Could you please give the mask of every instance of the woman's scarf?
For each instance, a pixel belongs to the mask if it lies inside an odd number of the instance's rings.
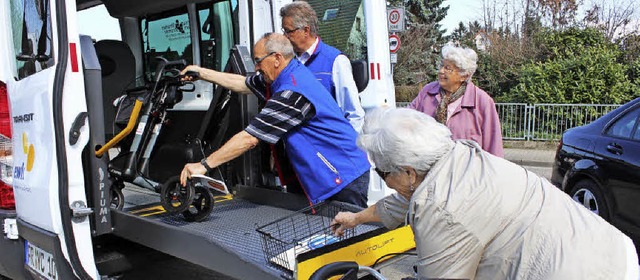
[[[441,86],[439,92],[441,96],[441,100],[438,105],[435,116],[435,120],[441,123],[446,125],[447,120],[448,106],[455,101],[463,96],[466,90],[467,84],[466,82],[463,82],[461,86],[453,93],[447,94],[445,90]]]

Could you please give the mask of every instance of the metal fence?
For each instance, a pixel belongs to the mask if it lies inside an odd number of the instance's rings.
[[[564,131],[570,128],[587,124],[622,105],[592,104],[535,104],[531,105],[523,103],[496,103],[496,108],[501,122],[503,139],[508,140],[524,140],[543,141],[558,140]],[[398,102],[396,107],[405,107],[410,103],[406,102]]]

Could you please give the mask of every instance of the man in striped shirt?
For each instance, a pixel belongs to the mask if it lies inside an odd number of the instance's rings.
[[[185,165],[180,178],[183,185],[192,174],[203,174],[216,167],[239,156],[257,145],[260,140],[275,145],[280,139],[284,142],[287,155],[307,197],[312,204],[325,200],[336,200],[366,207],[370,166],[365,153],[356,146],[357,133],[342,114],[341,110],[328,92],[305,66],[295,59],[292,45],[283,34],[267,33],[256,44],[254,49],[256,74],[248,77],[206,69],[193,65],[186,67],[182,72],[193,71],[199,73],[200,79],[209,81],[241,94],[254,93],[260,99],[266,102],[265,106],[250,122],[249,126],[235,135],[219,149],[198,163],[192,163]]]

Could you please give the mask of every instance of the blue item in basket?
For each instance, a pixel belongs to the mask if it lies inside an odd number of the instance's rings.
[[[316,236],[309,240],[307,245],[311,250],[319,248],[336,242],[340,240],[336,237],[331,235],[318,235],[320,236]]]

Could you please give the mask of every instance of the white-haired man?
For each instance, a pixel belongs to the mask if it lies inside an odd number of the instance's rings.
[[[323,42],[318,35],[318,22],[316,14],[312,7],[307,2],[297,1],[281,7],[280,14],[282,21],[282,31],[292,44],[296,53],[296,58],[313,72],[316,77],[335,99],[343,114],[357,132],[361,131],[365,113],[360,102],[358,89],[353,78],[352,69],[349,59],[339,50]]]
[[[191,71],[198,72],[200,78],[222,86],[238,93],[248,94],[252,93],[267,103],[244,130],[235,135],[219,149],[198,163],[186,164],[179,179],[184,186],[192,174],[203,174],[218,166],[239,156],[262,141],[273,144],[281,140],[285,143],[285,151],[307,197],[312,204],[325,200],[335,200],[366,207],[370,166],[365,153],[356,146],[357,134],[343,116],[337,105],[308,69],[294,58],[293,47],[283,34],[267,33],[254,46],[254,61],[257,74],[246,77],[240,75],[220,72],[193,65],[186,67],[183,72]]]

